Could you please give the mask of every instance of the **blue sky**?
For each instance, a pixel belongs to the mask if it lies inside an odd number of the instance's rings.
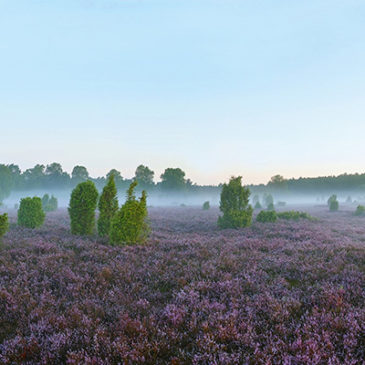
[[[263,1],[213,0],[0,0],[0,117],[1,133],[0,154],[2,163],[16,162],[24,169],[39,163],[60,162],[69,172],[75,164],[86,165],[93,176],[103,175],[112,168],[117,168],[126,177],[132,177],[137,164],[147,164],[159,176],[165,167],[181,167],[194,182],[206,184],[226,181],[232,175],[243,175],[245,183],[265,182],[277,172],[287,177],[327,175],[345,172],[364,172],[365,138],[365,2],[352,0]]]

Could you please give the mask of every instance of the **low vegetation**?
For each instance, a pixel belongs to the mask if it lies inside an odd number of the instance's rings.
[[[4,214],[0,215],[0,238],[7,232],[9,228],[8,216],[5,212]]]
[[[259,222],[265,223],[268,222],[276,222],[277,220],[277,215],[276,211],[273,210],[269,211],[265,211],[263,210],[257,215],[256,220]]]

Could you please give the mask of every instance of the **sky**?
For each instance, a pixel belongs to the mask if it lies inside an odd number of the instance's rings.
[[[60,162],[69,173],[74,165],[85,165],[92,176],[102,176],[115,167],[125,177],[132,177],[137,166],[142,163],[154,169],[157,179],[166,167],[181,167],[192,181],[201,184],[215,184],[227,181],[231,175],[241,175],[245,183],[266,183],[275,173],[288,177],[330,175],[365,171],[365,2],[352,0],[310,0],[304,1],[276,0],[0,0],[0,163],[16,163],[23,169],[42,163]]]

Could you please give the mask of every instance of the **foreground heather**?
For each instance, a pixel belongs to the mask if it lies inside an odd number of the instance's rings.
[[[117,248],[106,245],[106,241],[95,238],[78,238],[70,235],[66,211],[49,214],[44,227],[34,231],[13,226],[5,237],[0,253],[0,364],[57,364],[169,364],[363,364],[365,359],[365,219],[354,217],[348,212],[328,213],[319,208],[311,213],[321,218],[318,222],[303,221],[295,222],[283,221],[273,224],[254,224],[250,229],[218,231],[216,227],[217,212],[188,208],[150,209],[152,234],[146,246]]]

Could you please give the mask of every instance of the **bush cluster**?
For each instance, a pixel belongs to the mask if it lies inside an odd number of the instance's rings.
[[[5,212],[4,214],[0,215],[0,238],[7,232],[9,228],[8,216]]]
[[[110,234],[110,240],[113,245],[129,244],[144,243],[146,240],[149,232],[149,228],[147,220],[147,196],[145,191],[142,191],[142,196],[138,201],[135,196],[134,190],[138,183],[134,180],[131,184],[127,192],[127,198],[124,204],[114,215],[111,221]]]
[[[330,196],[327,202],[330,211],[337,211],[339,208],[339,203],[337,199],[337,197],[335,194]]]
[[[29,228],[37,228],[43,225],[45,217],[45,214],[42,207],[42,202],[41,198],[37,197],[28,197],[21,199],[19,208],[18,213],[18,225]]]
[[[207,201],[203,203],[202,209],[205,210],[209,210],[210,208],[210,203],[211,202]]]
[[[315,218],[305,212],[295,211],[287,211],[283,212],[277,213],[277,215],[279,219],[294,220],[304,219],[311,220],[315,220]]]
[[[98,196],[98,192],[93,182],[89,180],[88,181],[80,183],[76,186],[72,192],[69,206],[68,210],[71,222],[71,233],[77,235],[89,235],[93,233],[95,228],[95,211],[97,204]]]
[[[361,216],[365,215],[365,206],[361,205],[358,205],[354,214],[357,216]]]
[[[268,222],[276,222],[277,218],[277,214],[276,211],[272,210],[268,211],[262,211],[257,215],[256,220],[259,222],[265,223]]]
[[[220,209],[223,215],[218,218],[218,226],[221,228],[238,228],[251,226],[253,209],[249,203],[250,190],[246,187],[242,186],[242,177],[231,178],[228,184],[224,184],[222,188],[220,204]]]
[[[56,211],[58,207],[58,202],[57,198],[52,195],[50,198],[48,194],[45,194],[42,198],[42,206],[44,211],[47,212]]]

